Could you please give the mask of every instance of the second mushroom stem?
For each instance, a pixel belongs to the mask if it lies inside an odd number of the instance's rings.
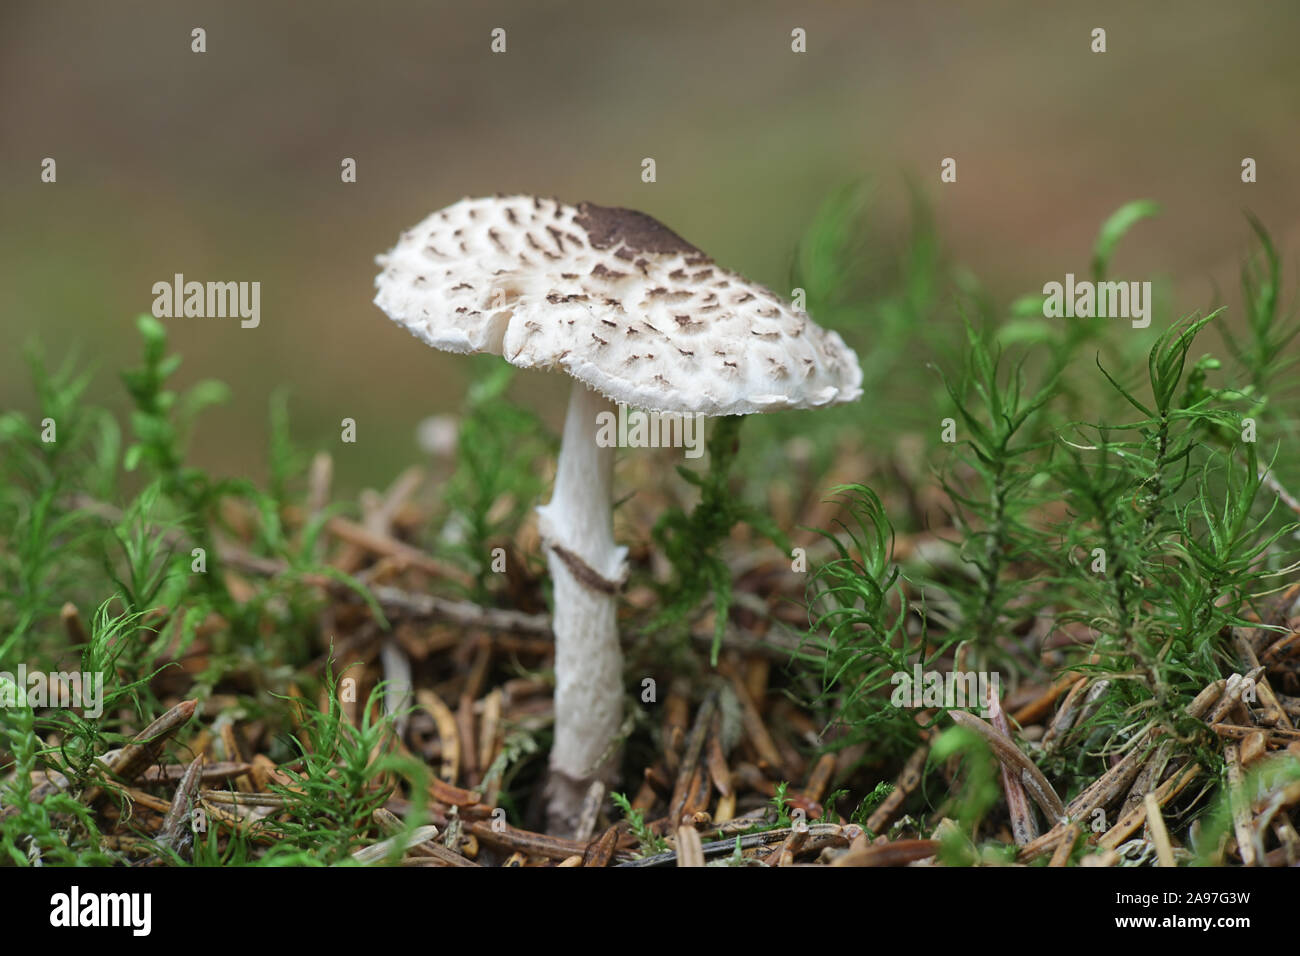
[[[548,817],[553,833],[571,829],[589,784],[598,778],[609,782],[618,765],[612,748],[623,718],[622,658],[617,626],[617,594],[624,574],[626,549],[614,544],[612,520],[612,487],[615,450],[612,443],[602,447],[597,440],[602,412],[615,413],[614,404],[575,380],[568,407],[553,494],[549,503],[538,508],[540,533],[545,544],[554,597],[553,629],[556,637],[555,737],[550,759],[551,781]]]

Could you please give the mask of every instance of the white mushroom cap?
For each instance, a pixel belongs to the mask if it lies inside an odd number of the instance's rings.
[[[727,415],[822,406],[856,400],[861,394],[861,371],[855,354],[834,331],[824,330],[767,289],[723,268],[651,217],[635,211],[583,203],[575,207],[551,199],[511,196],[464,200],[435,213],[404,234],[392,252],[379,257],[376,304],[393,319],[432,347],[453,352],[492,352],[523,368],[561,369],[616,402],[654,411]]]

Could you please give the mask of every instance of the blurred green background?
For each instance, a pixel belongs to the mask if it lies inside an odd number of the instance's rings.
[[[269,394],[288,385],[294,437],[307,447],[330,447],[342,485],[386,485],[399,466],[419,457],[414,428],[427,415],[459,409],[473,365],[423,347],[373,307],[374,257],[425,214],[467,195],[526,192],[644,209],[732,268],[788,294],[795,245],[826,197],[847,182],[871,179],[881,262],[908,241],[909,182],[929,201],[945,253],[1006,300],[1071,271],[1083,275],[1098,224],[1127,199],[1155,198],[1165,213],[1126,238],[1116,270],[1126,278],[1168,277],[1178,311],[1209,308],[1218,292],[1236,310],[1236,271],[1248,245],[1247,207],[1272,231],[1293,282],[1300,229],[1300,4],[1268,2],[1098,3],[1086,11],[1043,2],[865,3],[284,2],[5,2],[0,14],[0,409],[33,407],[21,346],[35,336],[55,363],[74,350],[98,369],[91,398],[125,408],[116,370],[137,361],[134,315],[151,309],[151,285],[181,271],[188,279],[261,281],[261,327],[244,331],[233,319],[165,319],[184,364],[178,384],[215,376],[233,386],[232,400],[202,419],[191,459],[217,473],[264,478]],[[557,377],[523,373],[512,389],[558,426],[568,385]],[[342,417],[358,420],[358,444],[337,442]],[[958,183],[940,185],[939,161],[957,158]],[[1244,156],[1258,160],[1259,183],[1239,182]],[[1089,31],[1105,27],[1109,52],[1091,54]],[[358,183],[340,183],[341,158],[357,159]],[[57,159],[58,183],[40,183],[42,158]],[[490,31],[507,29],[507,53],[490,53]],[[207,29],[207,53],[191,53],[190,30]],[[792,28],[807,30],[807,54],[790,52]],[[656,159],[658,182],[641,182],[642,157]],[[907,383],[876,401],[902,401]]]

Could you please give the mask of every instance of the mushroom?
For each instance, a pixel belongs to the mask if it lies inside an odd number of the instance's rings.
[[[539,508],[539,527],[554,588],[553,628],[556,638],[555,733],[548,786],[548,819],[551,832],[570,833],[583,797],[593,780],[611,782],[617,769],[615,741],[622,721],[624,692],[616,613],[627,549],[617,546],[612,533],[613,449],[596,442],[602,412],[616,413],[614,401],[654,412],[724,416],[831,405],[860,397],[861,373],[856,356],[835,332],[824,330],[768,290],[716,265],[709,257],[648,215],[636,211],[523,196],[461,200],[427,218],[403,234],[389,254],[379,256],[376,303],[388,316],[430,346],[455,353],[492,352],[521,368],[560,369],[573,378],[552,500]]]

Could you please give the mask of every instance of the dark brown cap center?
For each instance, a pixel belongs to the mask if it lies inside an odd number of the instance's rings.
[[[598,249],[607,249],[621,245],[636,252],[693,254],[703,256],[702,252],[652,217],[638,211],[616,207],[606,207],[587,202],[579,203],[575,222],[587,232],[592,246]]]

